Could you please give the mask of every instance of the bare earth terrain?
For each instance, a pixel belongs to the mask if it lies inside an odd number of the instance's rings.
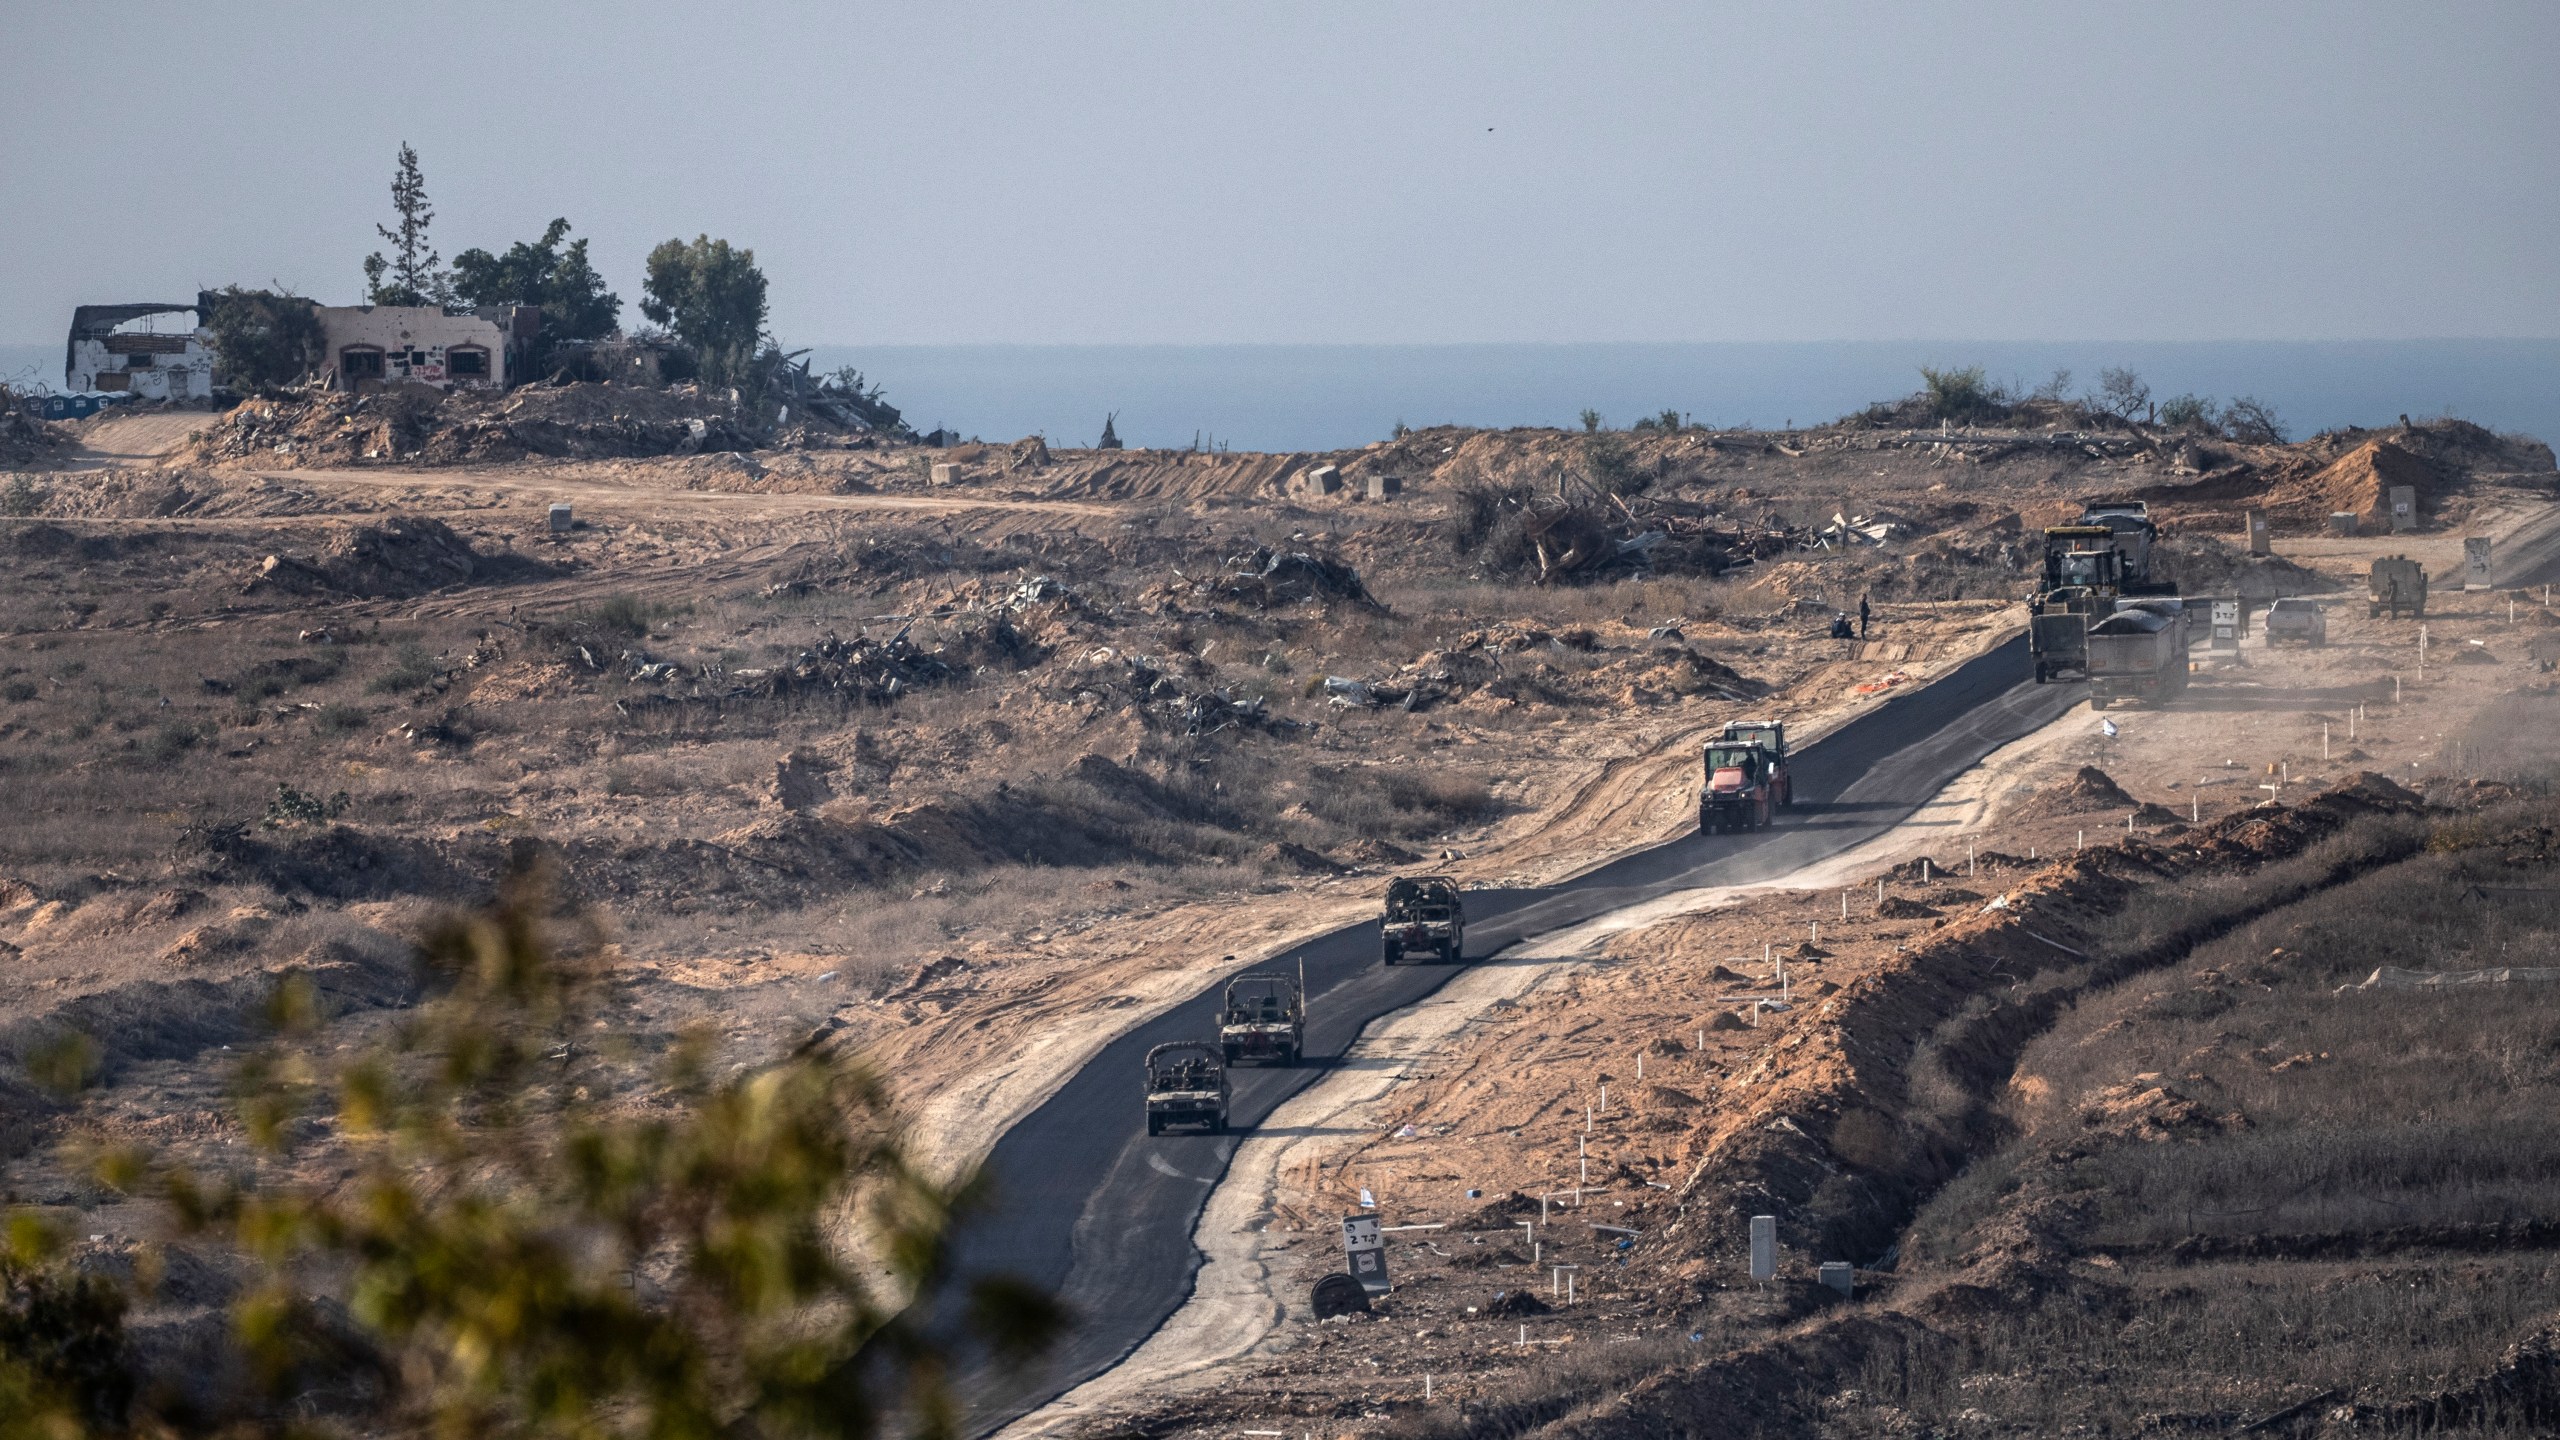
[[[2494,1430],[2527,1415],[2550,1234],[2542,1125],[2460,1188],[2421,1173],[2496,1147],[2470,1130],[2427,1150],[2423,1116],[2549,1114],[2549,1024],[2461,993],[2462,1036],[2393,1041],[2342,1005],[2406,1017],[2404,997],[2329,998],[2373,968],[2527,964],[2550,908],[2530,897],[2443,908],[2466,885],[2533,889],[2550,860],[2544,803],[2496,782],[2539,764],[2559,622],[2528,569],[2560,532],[2549,450],[2448,421],[2271,447],[2061,423],[1985,431],[1872,420],[1787,434],[1424,431],[1334,456],[1052,451],[1040,441],[936,451],[831,435],[688,453],[684,416],[573,388],[466,418],[288,403],[99,418],[30,452],[0,534],[0,777],[16,822],[0,839],[1,1156],[10,1200],[60,1208],[101,1256],[130,1252],[140,1224],[56,1157],[66,1139],[132,1137],[209,1167],[233,1141],[223,1049],[250,1044],[277,976],[311,974],[352,1037],[411,999],[410,937],[529,858],[611,928],[621,1013],[645,1047],[706,1026],[741,1067],[824,1032],[886,1075],[936,1163],[960,1169],[1114,1035],[1229,971],[1368,913],[1392,874],[1543,884],[1694,824],[1698,741],[1729,718],[1774,713],[1807,738],[2015,633],[2041,528],[2100,495],[2149,497],[2188,591],[2336,595],[2322,649],[2244,648],[2167,710],[2074,714],[1990,759],[1892,837],[1775,887],[1682,896],[1511,950],[1363,1038],[1364,1061],[1306,1091],[1242,1152],[1196,1237],[1209,1260],[1193,1305],[1117,1371],[1024,1426],[1108,1433],[2134,1433],[2248,1423]],[[2269,1338],[2204,1381],[2169,1362],[2300,1304],[2339,1317],[2405,1283],[2433,1308],[2388,1357],[2306,1363]],[[1379,1314],[1315,1324],[1304,1309],[1364,1191],[1398,1230]],[[2364,567],[2387,552],[2419,557],[2444,587],[2420,623],[2364,617]],[[2448,1057],[2373,1105],[2295,1087],[2423,1042]],[[2332,538],[2323,527],[2402,482],[2422,485],[2421,534]],[[60,1099],[26,1081],[25,1058],[68,1031],[96,1042],[87,1088]],[[215,1313],[230,1281],[207,1274],[145,1316],[177,1335]],[[2455,590],[2464,535],[2499,536],[2506,590]],[[1741,1270],[1747,1217],[1780,1216],[1781,1276],[1757,1286]],[[2249,507],[2276,515],[2278,556],[2253,561],[2226,542]],[[1820,1261],[1859,1266],[1854,1302],[1812,1282]],[[2161,1335],[2138,1362],[2113,1337],[2138,1317]],[[1868,596],[1870,639],[1826,638]]]

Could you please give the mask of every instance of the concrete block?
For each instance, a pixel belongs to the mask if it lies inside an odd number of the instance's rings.
[[[1749,1251],[1750,1277],[1756,1282],[1767,1282],[1775,1277],[1777,1264],[1776,1219],[1771,1214],[1751,1217],[1749,1224]]]
[[[933,485],[946,485],[956,483],[960,477],[960,466],[951,462],[936,462],[931,466],[930,481]]]
[[[2268,518],[2264,512],[2252,511],[2246,515],[2246,537],[2248,553],[2254,556],[2265,556],[2271,553],[2271,534]]]
[[[2416,527],[2416,495],[2415,486],[2390,486],[2388,493],[2389,506],[2392,530],[2396,533],[2412,530]]]
[[[574,530],[574,523],[573,505],[566,503],[554,503],[548,507],[548,530],[554,534],[564,534]]]
[[[1305,473],[1305,486],[1317,495],[1333,495],[1341,489],[1341,477],[1338,467],[1331,465],[1322,465],[1311,469]]]
[[[1371,475],[1367,483],[1367,497],[1372,500],[1383,500],[1400,494],[1402,487],[1401,477],[1389,475]]]
[[[1818,1278],[1823,1285],[1833,1289],[1844,1297],[1854,1298],[1855,1286],[1854,1268],[1849,1262],[1825,1262],[1819,1267]]]
[[[2359,527],[2358,517],[2355,512],[2333,512],[2328,516],[2329,529],[2334,536],[2349,537],[2356,535]]]

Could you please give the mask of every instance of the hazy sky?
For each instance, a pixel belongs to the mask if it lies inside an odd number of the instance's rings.
[[[503,245],[568,216],[629,304],[650,243],[703,230],[753,248],[771,278],[775,329],[793,343],[1770,340],[1941,337],[2168,339],[2560,335],[2560,4],[1699,4],[541,5],[423,6],[12,6],[0,52],[0,341],[57,341],[76,302],[189,297],[198,285],[279,282],[332,302],[356,301],[398,143],[421,152],[443,252]]]

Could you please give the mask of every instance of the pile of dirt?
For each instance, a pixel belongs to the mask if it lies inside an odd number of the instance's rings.
[[[730,394],[688,385],[662,389],[581,383],[527,387],[511,392],[439,392],[417,386],[358,396],[335,392],[244,403],[189,441],[174,459],[199,465],[252,459],[264,467],[344,466],[371,463],[426,465],[512,461],[530,457],[626,458],[754,449],[759,442],[753,423],[743,418]]]
[[[2238,547],[2210,537],[2187,534],[2164,537],[2159,552],[2169,574],[2177,580],[2180,592],[2187,595],[2232,595],[2260,602],[2282,597],[2328,593],[2344,588],[2339,580],[2280,556],[2250,556]]]
[[[2067,782],[2041,790],[2024,803],[2019,812],[2022,818],[2037,818],[2134,807],[2138,802],[2099,767],[2084,765]]]
[[[445,522],[430,517],[394,517],[341,530],[324,543],[316,555],[306,558],[282,554],[266,556],[247,586],[249,593],[271,590],[299,593],[328,592],[364,598],[408,598],[486,577],[487,560]]]
[[[60,427],[29,415],[24,409],[8,402],[6,394],[0,394],[0,469],[23,468],[51,463],[69,443],[67,432]]]
[[[2360,529],[2386,528],[2390,521],[2390,490],[2400,485],[2416,488],[2421,517],[2444,484],[2444,472],[2436,465],[2389,440],[2373,440],[2359,446],[2309,475],[2278,480],[2265,494],[2265,507],[2274,518],[2297,523],[2324,524],[2331,513],[2356,513]]]

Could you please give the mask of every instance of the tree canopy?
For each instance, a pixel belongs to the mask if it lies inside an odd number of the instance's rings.
[[[226,388],[251,393],[275,389],[294,382],[326,362],[325,339],[311,300],[294,295],[233,285],[210,293],[210,303],[198,318],[211,335]]]
[[[615,332],[622,303],[591,264],[585,237],[562,244],[572,228],[566,218],[555,218],[537,241],[515,243],[501,255],[476,247],[457,254],[452,265],[452,290],[463,303],[474,306],[508,303],[537,305],[543,308],[542,333],[546,341],[597,339]]]
[[[411,306],[446,303],[452,295],[448,276],[440,268],[441,258],[429,243],[428,234],[434,215],[426,191],[416,150],[404,142],[400,147],[391,190],[397,227],[377,225],[377,234],[394,247],[389,257],[374,251],[364,263],[369,304]]]
[[[642,314],[671,330],[696,352],[705,379],[731,384],[751,367],[767,315],[767,279],[755,264],[753,250],[732,247],[728,241],[700,235],[690,244],[674,238],[657,245],[647,256]]]

